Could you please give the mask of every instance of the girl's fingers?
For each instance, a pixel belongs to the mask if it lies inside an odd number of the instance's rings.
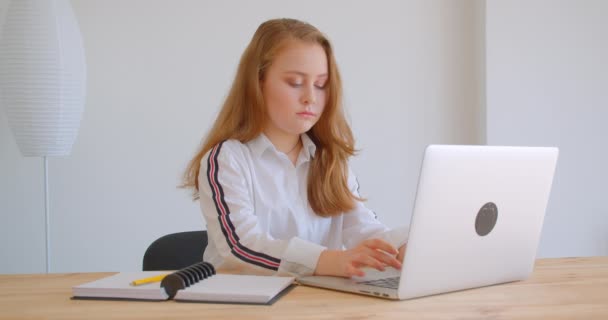
[[[405,253],[407,249],[406,243],[399,248],[399,253],[396,258],[399,262],[403,261]]]
[[[373,257],[373,258],[385,264],[394,268],[399,269],[401,268],[401,262],[398,260],[393,256],[380,251],[374,250],[369,254]]]
[[[380,271],[384,271],[385,269],[385,263],[384,263],[380,260],[376,259],[373,255],[374,251],[370,251],[368,252],[364,252],[359,255],[358,256],[353,262],[358,266],[365,266],[374,268]]]
[[[350,264],[348,265],[347,266],[346,275],[349,277],[353,276],[357,276],[361,277],[365,276],[365,273],[359,268],[351,264]]]
[[[346,276],[364,276],[365,274],[362,268],[369,267],[376,269],[380,271],[384,271],[386,265],[399,269],[401,268],[401,262],[394,257],[400,252],[384,240],[378,239],[370,239],[362,242],[357,248],[350,250],[349,258],[346,260],[351,260],[347,263],[345,271]]]
[[[379,250],[383,251],[389,254],[393,254],[395,255],[399,253],[399,251],[387,242],[383,240],[379,239],[368,239],[370,240],[365,240],[362,244],[367,247],[372,249]]]
[[[397,269],[401,269],[401,262],[397,260],[394,256],[390,255],[383,251],[381,251],[367,247],[361,254],[367,255],[371,257],[375,260],[381,263],[383,267],[387,265]],[[381,271],[384,271],[384,268],[381,269],[374,266],[371,266]]]

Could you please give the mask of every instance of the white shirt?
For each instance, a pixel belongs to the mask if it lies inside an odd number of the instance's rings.
[[[227,140],[217,145],[204,156],[201,162],[199,181],[200,205],[207,224],[208,245],[204,253],[204,260],[210,262],[217,268],[235,269],[248,274],[288,274],[298,276],[309,275],[314,272],[321,252],[326,249],[352,248],[367,238],[382,238],[397,248],[406,242],[408,227],[390,230],[376,219],[375,214],[360,202],[356,202],[356,207],[350,212],[330,217],[317,216],[309,205],[307,197],[307,179],[310,161],[316,150],[314,142],[305,134],[301,135],[303,146],[298,156],[295,167],[286,154],[277,150],[265,135],[261,133],[259,137],[244,144],[236,140]],[[352,193],[359,196],[357,179],[349,168],[348,184]]]

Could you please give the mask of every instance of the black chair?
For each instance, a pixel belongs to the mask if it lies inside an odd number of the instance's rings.
[[[207,231],[192,231],[175,233],[166,235],[154,241],[147,249],[144,255],[143,262],[143,271],[166,270],[176,270],[181,269],[203,260],[203,254],[208,242]]]

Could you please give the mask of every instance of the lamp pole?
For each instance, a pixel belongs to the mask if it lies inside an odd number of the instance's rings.
[[[51,264],[50,257],[50,211],[49,198],[48,167],[48,160],[47,156],[43,156],[44,170],[44,187],[45,209],[45,229],[46,259],[46,274],[50,273],[50,262]]]

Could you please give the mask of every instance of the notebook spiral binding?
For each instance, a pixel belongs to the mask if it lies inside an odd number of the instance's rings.
[[[209,262],[199,262],[170,274],[163,278],[160,285],[165,291],[171,300],[179,290],[184,289],[198,282],[216,274],[215,268]]]

